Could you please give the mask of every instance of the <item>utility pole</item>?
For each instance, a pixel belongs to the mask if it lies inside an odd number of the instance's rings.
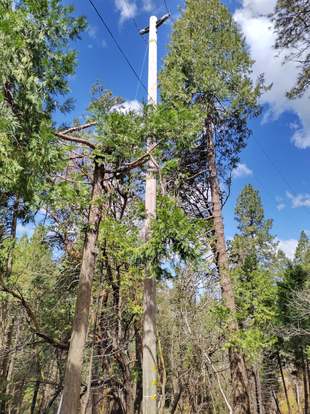
[[[150,266],[146,265],[144,279],[144,308],[143,331],[143,361],[142,365],[143,383],[143,414],[157,414],[157,361],[156,338],[156,279],[151,271]],[[169,13],[158,20],[156,16],[150,16],[149,26],[140,31],[141,35],[149,33],[149,49],[148,72],[148,105],[157,105],[157,29],[163,22],[169,18]],[[147,169],[145,187],[145,203],[146,217],[144,227],[144,238],[146,242],[150,237],[150,228],[151,222],[156,216],[156,205],[157,169],[152,160],[149,160]],[[153,138],[148,136],[147,145],[148,151],[154,143]]]

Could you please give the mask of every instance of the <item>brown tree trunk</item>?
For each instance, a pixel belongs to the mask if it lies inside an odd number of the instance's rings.
[[[13,337],[15,321],[13,317],[11,322],[7,333],[5,350],[4,355],[1,362],[1,367],[0,390],[0,414],[6,414],[7,393],[8,383],[8,378],[10,362],[11,352],[10,352],[13,341]]]
[[[265,414],[265,410],[264,407],[263,402],[262,385],[261,378],[258,366],[256,366],[254,371],[256,387],[257,391],[257,395],[258,411],[259,414]]]
[[[136,357],[135,370],[137,373],[136,390],[135,403],[134,401],[135,410],[136,414],[141,412],[142,392],[142,340],[141,336],[140,327],[137,322],[134,323],[135,341],[135,355]]]
[[[10,237],[12,241],[8,254],[3,274],[0,275],[0,281],[4,283],[10,278],[12,272],[13,262],[13,254],[16,238],[16,232],[18,215],[19,201],[16,199],[13,206],[12,217],[10,229]],[[14,317],[10,317],[9,312],[10,308],[10,304],[7,298],[4,298],[1,302],[1,330],[3,334],[5,350],[9,351],[11,347],[14,333]],[[7,352],[0,359],[0,413],[6,414],[6,404],[7,396],[6,394],[8,381],[7,377],[9,372],[11,353]]]
[[[303,376],[304,394],[304,414],[308,414],[309,412],[309,403],[308,388],[307,373],[307,369],[304,356],[304,351],[305,350],[301,349],[302,360]]]
[[[277,354],[278,363],[281,376],[281,378],[285,395],[286,402],[288,410],[288,413],[291,414],[291,410],[290,403],[289,401],[287,388],[285,379],[283,370],[281,358],[279,352]]]
[[[96,250],[97,238],[98,240],[99,227],[102,215],[102,210],[99,205],[103,189],[102,184],[104,173],[103,167],[98,165],[95,161],[94,176],[92,189],[91,204],[89,209],[88,226],[84,243],[78,290],[73,327],[67,361],[64,382],[64,386],[60,414],[78,414],[80,406],[80,396],[81,374],[83,359],[83,353],[87,336],[91,297],[92,280],[94,275],[97,255]]]
[[[223,302],[230,312],[228,328],[231,336],[237,334],[239,329],[236,317],[236,307],[232,283],[230,278],[228,257],[226,249],[226,244],[224,234],[224,226],[221,209],[222,210],[219,181],[218,176],[213,138],[213,131],[212,124],[207,121],[206,124],[207,154],[209,177],[210,182],[213,211],[213,218],[215,238],[215,247],[216,257],[219,273]],[[229,351],[229,356],[231,377],[233,394],[233,410],[234,414],[250,414],[250,403],[248,391],[248,382],[245,362],[241,351],[235,346],[230,346]]]

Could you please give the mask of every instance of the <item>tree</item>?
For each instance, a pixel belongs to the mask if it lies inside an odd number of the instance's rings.
[[[277,300],[277,292],[273,267],[276,256],[276,244],[270,232],[272,221],[264,218],[264,211],[258,191],[250,185],[246,185],[238,197],[235,209],[235,219],[238,224],[239,233],[234,238],[230,246],[230,255],[233,268],[234,282],[234,288],[238,310],[237,317],[240,329],[238,340],[247,357],[252,388],[251,401],[253,412],[262,413],[266,403],[271,397],[263,389],[263,380],[265,373],[262,364],[264,360],[264,353],[272,347],[276,340],[271,328],[275,323],[277,312],[276,304]]]
[[[220,183],[229,182],[232,168],[236,165],[239,152],[244,146],[248,137],[247,119],[259,112],[257,101],[261,88],[261,83],[253,87],[250,77],[252,63],[247,53],[244,41],[227,9],[216,0],[206,2],[201,0],[189,0],[181,17],[175,24],[168,55],[165,60],[164,68],[160,77],[161,91],[164,101],[180,102],[191,107],[198,107],[204,119],[200,133],[187,152],[185,150],[179,160],[179,167],[190,165],[182,173],[194,171],[190,176],[195,177],[200,186],[203,179],[207,181],[211,195],[212,205],[205,210],[213,218],[215,240],[212,246],[220,275],[223,301],[230,313],[229,331],[233,337],[238,331],[236,316],[236,307],[231,279],[229,273],[229,265],[224,236],[224,226],[221,214],[222,203]],[[243,357],[237,346],[231,344],[229,349],[233,392],[233,405],[235,413],[248,413],[250,409],[245,365]],[[194,189],[199,188],[193,184],[193,178],[190,184]],[[208,193],[208,190],[200,189],[200,193]]]
[[[277,36],[275,46],[276,49],[284,49],[288,54],[285,59],[287,61],[293,61],[297,63],[300,69],[296,84],[291,90],[287,92],[288,97],[292,99],[299,97],[305,94],[310,85],[310,10],[308,2],[304,0],[278,0],[276,6],[273,18],[275,25],[275,29]]]
[[[55,136],[52,131],[52,114],[56,107],[61,108],[57,101],[57,95],[65,95],[68,91],[67,76],[74,72],[76,53],[67,49],[68,43],[78,37],[79,33],[85,26],[85,19],[72,16],[73,9],[69,6],[64,7],[59,0],[47,0],[39,4],[30,0],[19,1],[3,0],[0,6],[1,19],[0,26],[0,133],[1,158],[0,165],[1,212],[5,214],[0,238],[1,252],[0,289],[15,294],[22,302],[22,297],[8,287],[13,264],[13,252],[16,236],[17,220],[30,220],[38,207],[38,195],[44,191],[46,176],[57,168],[61,159]],[[6,318],[9,314],[9,302],[5,300],[1,302],[2,322],[4,326],[4,335],[10,337],[14,319]],[[5,390],[1,389],[1,393],[4,398],[1,404],[0,412],[5,412]],[[6,365],[11,361],[7,358],[2,364],[3,376],[8,370]],[[70,107],[69,101],[63,107],[64,111]]]
[[[300,236],[293,263],[290,263],[286,270],[282,279],[278,284],[278,298],[279,316],[278,320],[279,328],[279,342],[286,355],[286,359],[288,363],[293,363],[297,373],[297,387],[298,385],[298,376],[301,375],[303,386],[304,414],[309,413],[309,397],[308,384],[309,378],[309,366],[307,349],[309,349],[309,325],[310,327],[309,315],[305,308],[307,304],[309,288],[309,241],[304,231],[302,231]],[[297,401],[299,408],[301,403]]]
[[[307,261],[309,258],[310,249],[310,245],[308,237],[304,230],[302,231],[297,245],[295,253],[294,262],[298,265],[305,265]]]

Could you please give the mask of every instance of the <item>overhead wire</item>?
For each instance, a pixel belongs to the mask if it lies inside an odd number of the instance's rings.
[[[281,179],[283,183],[284,183],[286,188],[293,194],[295,193],[295,191],[284,175],[281,171],[277,165],[270,156],[267,152],[255,137],[254,136],[254,141],[271,165]],[[309,213],[310,213],[308,210],[306,211]]]
[[[171,12],[169,6],[168,8],[167,0],[163,0],[164,4],[164,8],[165,7],[167,12],[170,16],[171,19],[174,23],[174,19]]]
[[[286,178],[282,173],[275,162],[274,162],[270,156],[267,152],[255,137],[254,136],[254,140],[256,144],[269,162],[277,173],[280,178],[287,188],[292,192],[294,192],[293,188],[292,187]]]
[[[126,54],[120,45],[110,28],[92,0],[88,0],[91,5],[102,23],[109,34],[120,53],[130,68],[136,78],[146,92],[147,93],[149,92],[148,91],[145,85],[137,73],[135,69],[128,58]]]
[[[144,70],[145,63],[148,50],[148,44],[146,44],[145,49],[145,51],[141,67],[140,74],[140,78],[142,78]],[[139,92],[140,85],[141,84],[137,82],[137,84],[135,96],[135,100],[136,100]]]

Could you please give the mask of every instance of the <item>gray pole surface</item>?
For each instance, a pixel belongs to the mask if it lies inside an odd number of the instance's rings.
[[[156,279],[152,274],[148,265],[146,265],[144,283],[144,309],[143,332],[143,362],[142,366],[143,376],[143,414],[157,414],[157,362],[156,339]],[[157,20],[156,16],[151,16],[149,28],[149,51],[148,74],[148,103],[155,106],[157,102],[157,30],[156,26]],[[144,231],[145,241],[149,240],[151,220],[155,218],[156,214],[156,187],[157,183],[156,174],[156,169],[151,159],[148,164],[145,187],[145,203],[146,217]],[[154,144],[152,137],[149,137],[147,143],[148,149]]]

